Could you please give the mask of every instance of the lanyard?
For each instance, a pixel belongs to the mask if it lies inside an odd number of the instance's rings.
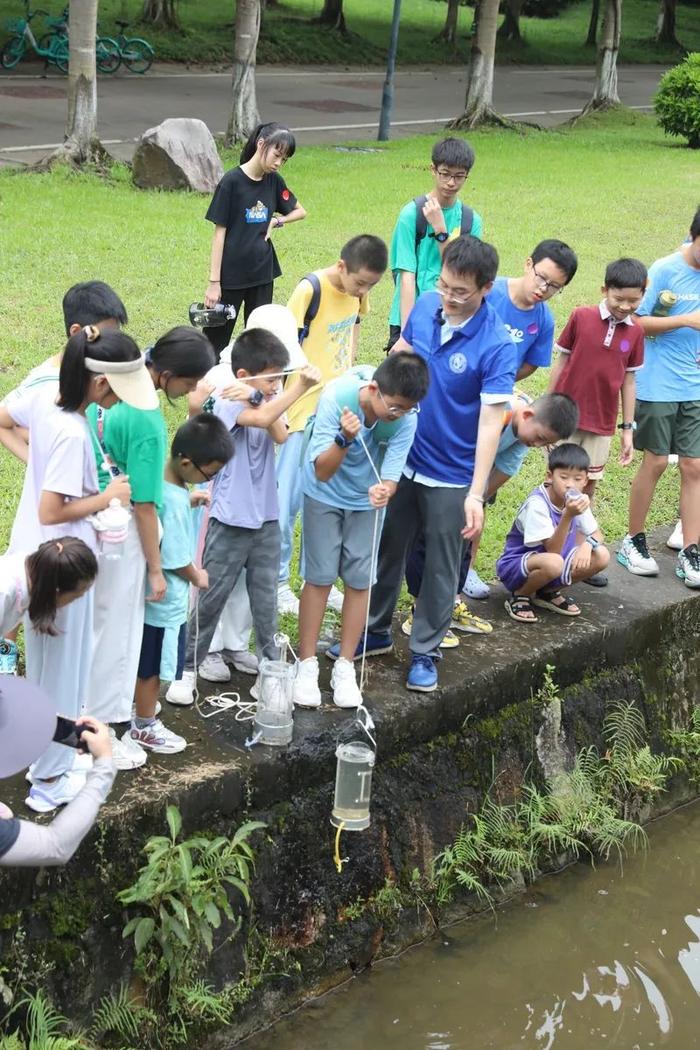
[[[101,406],[97,406],[97,429],[96,438],[101,450],[103,457],[102,468],[109,473],[112,478],[120,477],[122,472],[112,459],[106,447],[104,440],[104,423],[105,411]]]

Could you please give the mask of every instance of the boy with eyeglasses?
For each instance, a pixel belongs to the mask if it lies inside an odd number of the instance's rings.
[[[387,352],[395,344],[418,297],[424,292],[434,288],[440,274],[442,259],[447,243],[458,236],[466,234],[481,238],[483,225],[481,216],[459,200],[459,196],[474,164],[475,156],[471,145],[464,139],[449,137],[436,143],[432,149],[431,164],[433,187],[430,192],[409,202],[400,212],[392,237],[389,260],[395,284],[395,290],[390,313],[390,328]]]
[[[503,424],[504,409],[512,397],[516,368],[516,348],[487,298],[499,267],[496,249],[472,236],[461,236],[447,245],[437,288],[420,296],[393,351],[410,350],[427,362],[431,384],[417,417],[416,435],[399,485],[387,512],[380,545],[377,578],[371,598],[367,655],[378,655],[392,650],[392,619],[402,585],[408,550],[421,530],[426,537],[425,568],[415,607],[410,646],[412,660],[406,685],[412,690],[427,692],[437,689],[439,648],[452,620],[463,539],[473,539],[483,528],[485,495]],[[330,659],[338,655],[337,647],[328,649]]]
[[[341,708],[358,707],[362,700],[353,664],[357,649],[362,647],[369,589],[373,581],[382,512],[396,492],[416,430],[417,406],[428,390],[429,376],[425,362],[417,355],[405,352],[391,355],[375,370],[370,366],[359,366],[328,385],[319,402],[302,467],[303,508],[302,573],[305,581],[300,600],[299,637],[299,662],[293,689],[294,702],[301,707],[318,707],[321,702],[316,648],[330,588],[339,576],[344,584],[341,630],[331,681],[334,703]]]
[[[561,240],[550,239],[539,242],[526,261],[523,274],[517,278],[498,277],[489,295],[489,301],[507,328],[516,347],[518,362],[516,381],[521,381],[531,375],[540,367],[550,367],[554,337],[554,317],[546,302],[563,291],[576,274],[578,264],[576,253]],[[475,566],[479,545],[478,541],[471,545],[470,562],[463,588],[464,593],[470,598],[487,599],[491,589],[478,575]]]

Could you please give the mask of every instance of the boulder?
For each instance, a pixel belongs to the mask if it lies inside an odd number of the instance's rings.
[[[206,124],[202,120],[187,118],[171,118],[148,130],[139,138],[133,158],[132,178],[137,187],[172,190],[189,189],[205,193],[212,193],[223,175],[223,167],[217,151],[214,139]]]

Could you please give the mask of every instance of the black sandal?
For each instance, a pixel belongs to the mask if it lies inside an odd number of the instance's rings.
[[[545,608],[564,616],[573,617],[580,615],[581,611],[573,600],[559,590],[549,591],[544,591],[540,590],[532,600],[534,605]]]
[[[532,601],[528,596],[511,595],[505,602],[505,608],[509,616],[517,622],[530,624],[538,622],[538,619],[534,612]],[[521,615],[526,612],[530,612],[533,615],[527,616]]]

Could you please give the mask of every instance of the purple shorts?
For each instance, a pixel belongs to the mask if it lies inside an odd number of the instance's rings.
[[[541,550],[532,550],[524,552],[518,551],[506,553],[499,558],[496,567],[497,576],[509,592],[513,593],[521,588],[528,578],[527,564],[531,555],[544,552]],[[571,585],[572,561],[577,549],[573,547],[565,557],[563,574],[546,585],[549,590]]]

